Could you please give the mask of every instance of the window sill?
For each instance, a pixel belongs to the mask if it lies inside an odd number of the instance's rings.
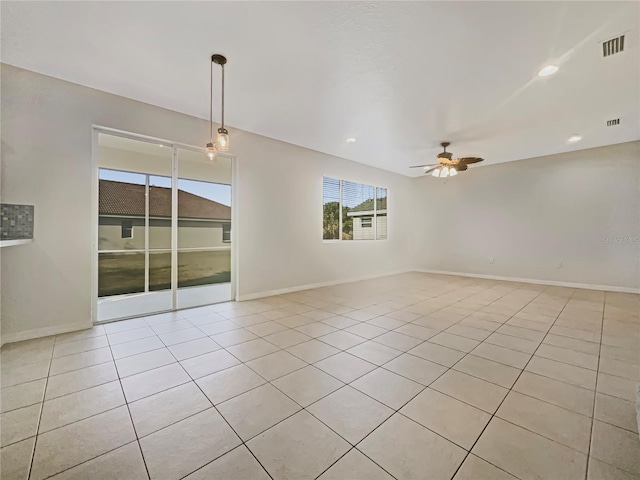
[[[0,240],[0,247],[7,247],[12,246],[23,245],[31,243],[35,242],[34,241],[33,239],[17,239],[13,240]]]
[[[387,241],[389,239],[382,239],[374,240],[372,239],[368,240],[364,239],[352,240],[327,240],[323,239],[322,242],[326,244],[341,243],[360,243],[364,242],[368,243],[383,242]]]

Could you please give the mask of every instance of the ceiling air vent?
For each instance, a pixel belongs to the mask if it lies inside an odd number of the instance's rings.
[[[620,119],[619,118],[617,119],[608,120],[607,122],[607,127],[616,126],[620,124]]]
[[[625,35],[621,35],[621,36],[611,39],[602,43],[603,53],[603,57],[607,57],[624,51]]]

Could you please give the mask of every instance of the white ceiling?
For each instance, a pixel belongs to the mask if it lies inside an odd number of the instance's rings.
[[[640,139],[640,79],[638,37],[640,2],[91,2],[1,2],[1,61],[7,63],[202,118],[208,118],[209,58],[213,52],[227,55],[227,122],[231,126],[408,175],[421,175],[420,169],[408,170],[409,165],[430,162],[441,149],[438,142],[449,139],[454,156],[482,155],[489,164]],[[627,32],[626,52],[603,60],[600,41]],[[561,67],[557,74],[544,78],[536,77],[537,70],[551,62]],[[574,133],[582,134],[583,141],[568,145],[567,138]],[[606,128],[606,119],[621,118],[621,126]],[[346,144],[347,137],[357,137],[357,143]]]

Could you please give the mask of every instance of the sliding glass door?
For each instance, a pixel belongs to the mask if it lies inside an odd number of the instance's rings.
[[[212,162],[200,151],[97,132],[98,188],[97,282],[97,321],[105,321],[232,300],[231,274],[231,158],[220,158]]]
[[[213,162],[208,161],[201,153],[179,148],[177,152],[178,166],[178,220],[177,243],[177,309],[227,300],[231,297],[231,160],[220,156]]]

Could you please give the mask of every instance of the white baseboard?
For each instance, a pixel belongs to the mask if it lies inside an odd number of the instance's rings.
[[[598,285],[523,278],[446,271],[427,269],[406,269],[380,274],[375,274],[304,285],[243,295],[238,295],[237,301],[247,301],[272,296],[318,288],[343,284],[406,273],[414,272],[457,276],[523,283],[595,290],[627,293],[640,294],[640,289],[636,288],[602,285]],[[93,326],[90,322],[82,322],[59,325],[0,335],[0,346],[10,343],[87,329]]]
[[[2,333],[0,341],[0,346],[6,344],[38,338],[81,330],[91,328],[93,324],[84,322],[82,323],[72,323],[53,326],[11,333]]]
[[[541,285],[556,286],[583,289],[627,293],[640,294],[640,288],[622,287],[618,286],[600,285],[577,283],[535,279],[510,277],[502,276],[445,271],[426,269],[417,269],[416,272],[444,275],[450,275],[484,279],[534,284]]]
[[[347,279],[336,280],[311,284],[302,285],[298,286],[249,294],[238,295],[236,299],[238,301],[246,301],[261,298],[279,295],[312,289],[349,283],[400,274],[405,273],[414,272],[414,269],[405,269],[381,274],[377,274],[354,277]]]

